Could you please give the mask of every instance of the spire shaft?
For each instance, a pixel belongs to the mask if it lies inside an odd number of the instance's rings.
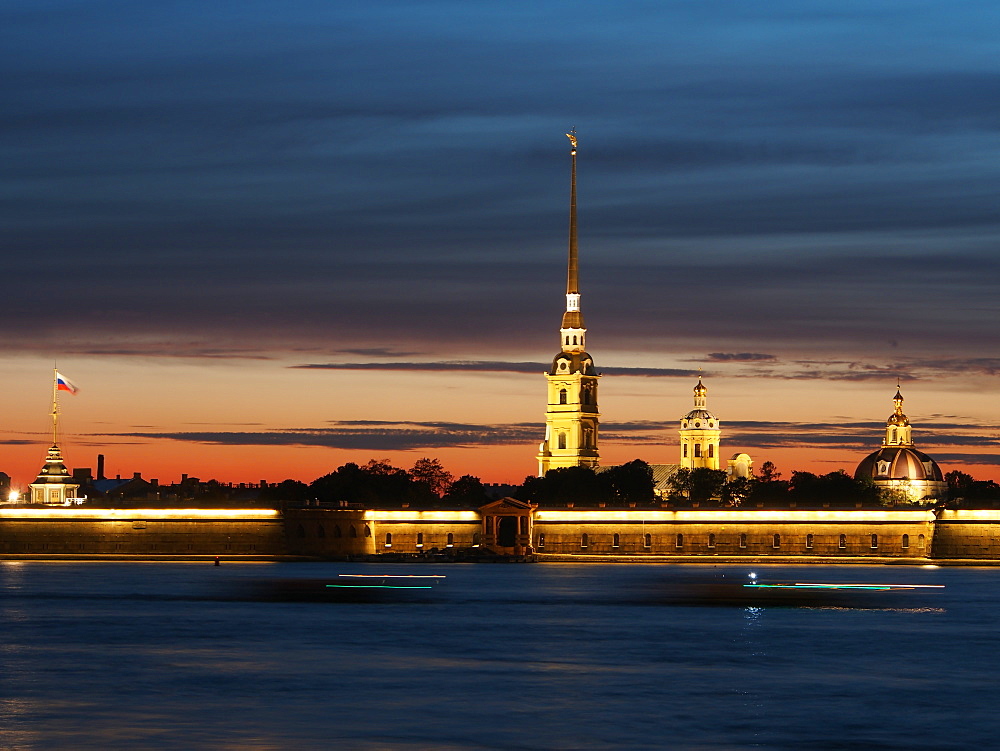
[[[53,372],[53,385],[52,408],[53,430],[53,445],[57,445],[58,409],[58,374],[57,367],[54,367]]]
[[[580,306],[580,297],[578,275],[576,163],[577,143],[576,132],[574,128],[567,136],[571,143],[571,184],[570,209],[569,248],[567,274],[566,310],[563,316],[561,329],[563,333],[563,347],[582,348],[584,324]],[[572,333],[566,338],[567,329],[576,332],[575,339]]]
[[[570,207],[569,242],[567,286],[566,294],[579,294],[577,231],[577,207],[576,166],[577,141],[575,129],[567,135],[571,142],[571,184]]]

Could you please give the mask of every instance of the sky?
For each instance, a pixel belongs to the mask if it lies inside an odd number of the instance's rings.
[[[590,351],[601,373],[601,462],[677,462],[679,418],[692,407],[692,388],[701,372],[723,429],[722,455],[744,451],[782,472],[852,470],[881,440],[899,379],[916,444],[948,469],[1000,481],[1000,200],[1000,6],[993,2],[775,0],[771,2],[341,1],[11,0],[0,5],[0,268],[6,292],[0,320],[2,404],[0,466],[22,488],[39,472],[49,443],[52,363],[82,389],[60,399],[60,444],[69,467],[94,467],[104,453],[107,473],[177,482],[182,474],[229,482],[312,480],[347,462],[386,459],[406,468],[425,455],[490,482],[519,482],[534,472],[546,405],[542,370],[556,353],[564,296],[569,180],[568,129],[578,129],[580,281]]]

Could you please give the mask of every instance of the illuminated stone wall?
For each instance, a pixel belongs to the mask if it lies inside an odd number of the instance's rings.
[[[365,518],[366,512],[362,510],[308,508],[285,511],[285,524],[289,552],[296,555],[336,558],[344,558],[375,553],[372,523]]]
[[[195,509],[112,509],[86,510],[69,508],[49,509],[0,509],[0,554],[61,555],[204,555],[227,556],[252,555],[284,555],[287,551],[284,526],[279,513],[273,510]]]
[[[309,556],[332,559],[384,554],[412,554],[472,547],[484,539],[481,513],[471,510],[378,510],[306,508],[286,511],[214,509],[135,509],[0,509],[0,555],[253,556]],[[905,510],[678,510],[536,509],[530,532],[535,553],[581,555],[768,557],[880,557],[1000,560],[1000,511],[953,511]]]
[[[930,511],[831,511],[771,510],[746,511],[558,510],[539,509],[534,518],[534,548],[539,553],[595,555],[820,556],[923,557],[930,553],[934,519]]]
[[[372,524],[374,540],[374,553],[404,553],[425,552],[432,549],[467,548],[478,543],[483,521],[477,511],[467,510],[368,510],[365,518]]]
[[[940,558],[969,559],[1000,559],[1000,510],[947,510],[939,512],[939,517],[935,524],[934,555]]]

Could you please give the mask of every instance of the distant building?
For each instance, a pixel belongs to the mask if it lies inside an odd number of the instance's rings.
[[[894,412],[887,418],[885,437],[880,449],[870,454],[861,461],[854,474],[855,479],[872,481],[880,488],[898,491],[903,499],[910,502],[943,498],[948,488],[940,468],[931,457],[915,449],[911,436],[911,424],[901,408],[904,400],[898,387],[894,400]]]

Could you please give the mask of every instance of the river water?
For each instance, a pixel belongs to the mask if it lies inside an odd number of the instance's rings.
[[[756,567],[760,580],[944,584],[917,602],[886,599],[875,607],[761,607],[666,604],[647,594],[723,575],[743,581],[748,567],[597,564],[489,565],[270,564],[1,562],[0,567],[0,749],[695,749],[987,749],[1000,747],[1000,569],[882,567]],[[357,602],[276,601],[246,584],[289,579],[336,580],[341,573],[444,574],[442,583],[415,601]]]

